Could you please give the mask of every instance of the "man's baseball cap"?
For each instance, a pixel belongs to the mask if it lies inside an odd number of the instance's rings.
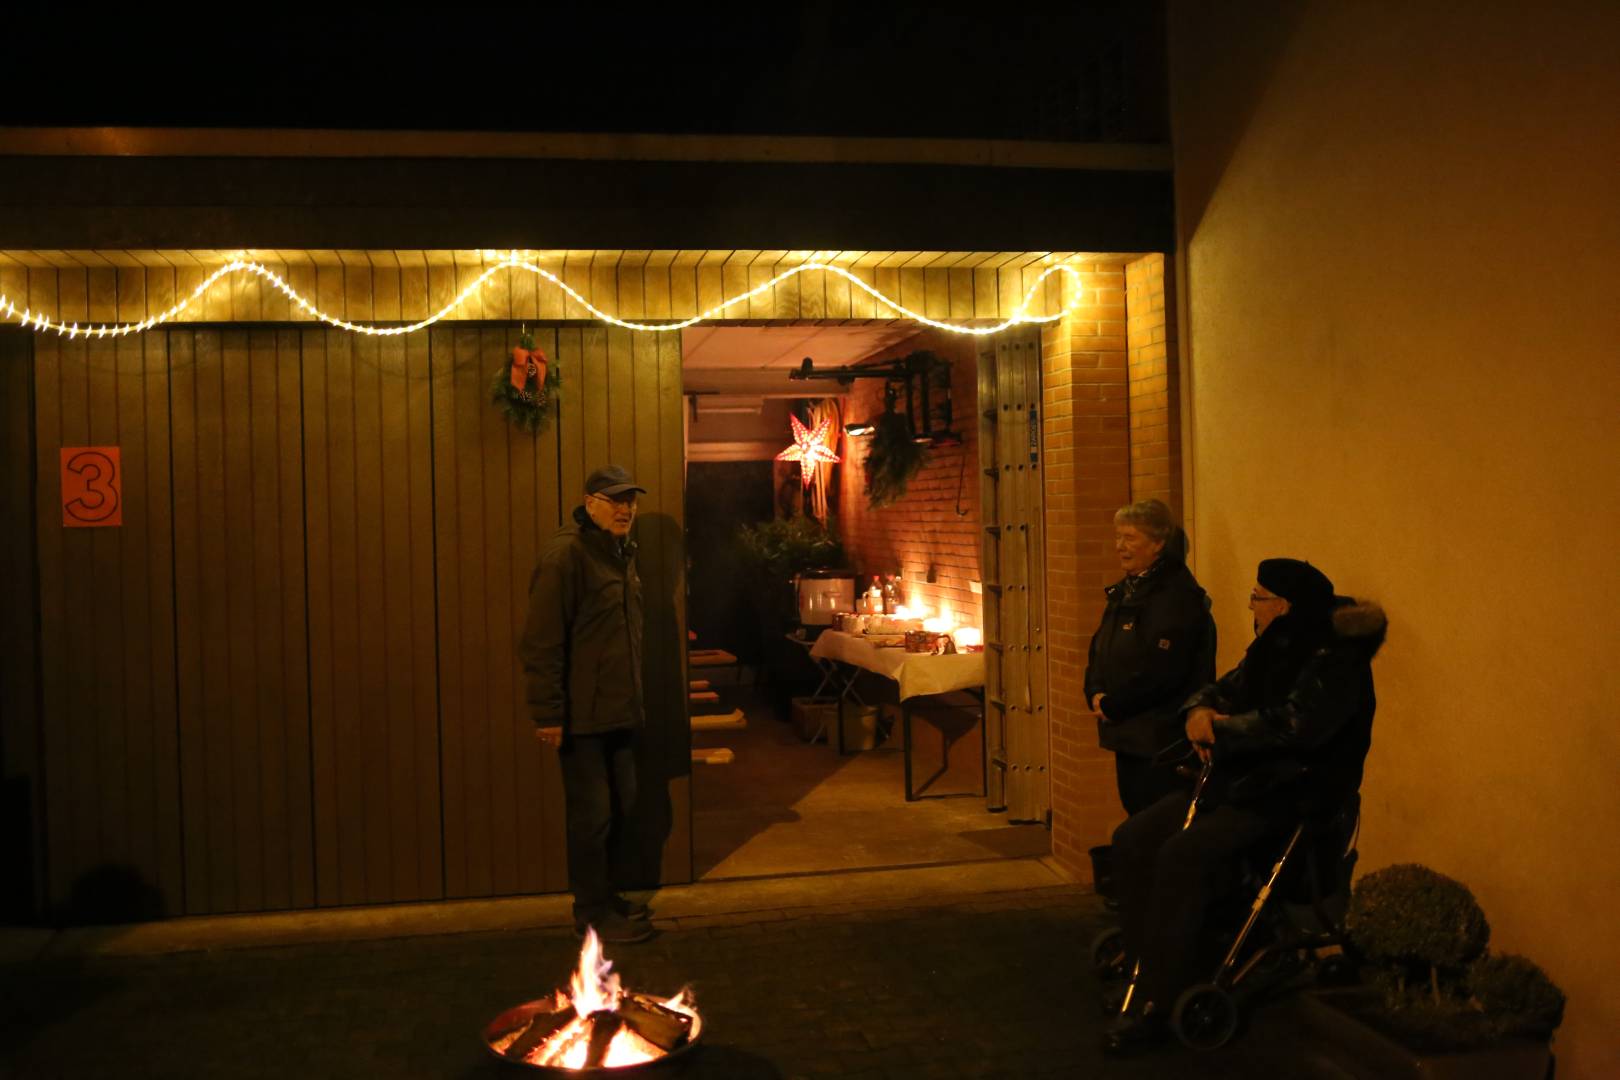
[[[611,497],[632,491],[646,493],[646,489],[636,484],[628,472],[620,466],[610,464],[597,469],[591,473],[586,482],[585,490],[588,495],[601,495]]]

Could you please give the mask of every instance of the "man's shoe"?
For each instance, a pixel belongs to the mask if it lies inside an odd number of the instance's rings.
[[[1133,1012],[1117,1016],[1104,1025],[1102,1033],[1102,1049],[1105,1055],[1120,1055],[1148,1047],[1164,1041],[1168,1033],[1165,1023],[1153,1005],[1149,1002],[1140,1013]]]
[[[653,928],[646,922],[633,921],[615,912],[610,913],[588,924],[596,931],[598,937],[603,943],[616,944],[628,944],[644,941],[653,936]],[[575,936],[584,937],[587,927],[587,923],[575,922]]]
[[[651,917],[651,909],[646,903],[616,895],[609,902],[612,911],[620,916],[633,921],[648,921]]]

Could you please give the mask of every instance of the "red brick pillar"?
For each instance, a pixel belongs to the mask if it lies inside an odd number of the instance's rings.
[[[1173,295],[1167,303],[1167,282],[1172,281],[1164,254],[1149,254],[1126,265],[1131,495],[1133,500],[1160,498],[1180,517],[1182,510],[1180,455],[1179,387],[1174,363],[1175,339]]]
[[[1067,318],[1045,330],[1042,336],[1046,505],[1048,624],[1054,857],[1083,880],[1091,879],[1087,848],[1105,842],[1120,817],[1111,756],[1097,748],[1094,717],[1084,699],[1083,681],[1088,645],[1103,609],[1103,588],[1119,575],[1112,547],[1112,513],[1131,497],[1126,320],[1126,275],[1123,267],[1097,267],[1083,271],[1081,305]]]

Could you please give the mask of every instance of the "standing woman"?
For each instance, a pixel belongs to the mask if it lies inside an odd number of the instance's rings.
[[[1152,498],[1123,507],[1115,513],[1115,549],[1125,577],[1105,590],[1107,599],[1101,622],[1091,641],[1084,686],[1087,702],[1097,715],[1100,746],[1115,753],[1119,795],[1127,815],[1146,809],[1182,784],[1170,765],[1155,765],[1153,756],[1182,737],[1180,709],[1189,696],[1214,680],[1215,630],[1208,597],[1186,565],[1187,539],[1164,502]]]

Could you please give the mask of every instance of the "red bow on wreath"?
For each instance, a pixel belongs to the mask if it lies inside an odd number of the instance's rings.
[[[524,392],[528,378],[532,374],[536,377],[540,386],[544,386],[546,378],[548,361],[542,350],[520,346],[513,347],[510,380],[512,387],[520,393]]]

